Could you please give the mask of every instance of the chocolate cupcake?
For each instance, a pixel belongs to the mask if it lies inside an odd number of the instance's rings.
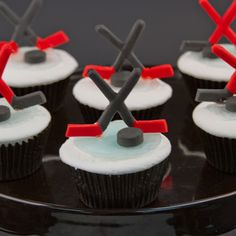
[[[178,60],[177,65],[180,72],[182,76],[185,81],[188,88],[193,101],[198,88],[207,89],[220,89],[224,88],[234,70],[226,63],[215,56],[211,51],[211,46],[219,42],[220,39],[224,36],[233,44],[227,43],[221,45],[224,47],[234,55],[236,55],[236,50],[235,46],[236,42],[236,38],[229,35],[229,27],[225,22],[221,25],[217,22],[219,22],[216,18],[217,13],[209,2],[208,0],[199,0],[199,2],[202,7],[207,13],[217,24],[217,28],[209,38],[208,42],[202,41],[184,41],[181,47],[181,50],[183,53]],[[227,17],[230,13],[231,15],[232,22],[236,15],[236,4],[234,0],[224,16]]]
[[[78,191],[78,197],[85,205],[91,208],[139,208],[149,204],[157,198],[159,189],[163,178],[168,168],[169,156],[171,149],[171,145],[168,139],[160,133],[167,132],[167,125],[165,120],[136,120],[128,109],[124,102],[130,92],[138,81],[141,73],[139,69],[135,69],[131,74],[127,81],[117,95],[104,80],[94,71],[89,72],[90,77],[94,82],[109,99],[110,103],[100,118],[95,124],[75,125],[69,125],[67,131],[68,140],[63,144],[60,150],[60,156],[62,161],[69,166],[73,174]],[[116,112],[120,114],[123,120],[111,121]]]
[[[193,114],[193,118],[195,123],[201,130],[201,134],[204,142],[207,159],[210,164],[216,168],[222,171],[230,173],[236,174],[236,134],[235,130],[236,118],[236,112],[230,112],[226,110],[224,104],[220,104],[209,102],[204,102],[197,106]]]
[[[47,136],[51,119],[49,112],[38,104],[42,104],[47,100],[42,92],[36,92],[19,97],[15,95],[11,89],[1,78],[8,59],[13,49],[11,44],[4,44],[0,51],[0,93],[4,98],[0,98],[0,181],[7,181],[22,178],[31,174],[37,170],[40,167],[45,144],[47,140]]]
[[[15,52],[11,57],[4,74],[3,78],[6,83],[11,86],[16,95],[21,96],[31,92],[38,91],[38,90],[43,91],[47,99],[47,103],[45,105],[49,110],[53,112],[58,110],[62,104],[70,77],[78,67],[78,63],[70,54],[63,50],[54,48],[69,41],[69,38],[64,32],[60,31],[45,38],[38,37],[31,27],[30,24],[42,4],[42,0],[32,0],[30,5],[21,19],[5,4],[1,2],[1,6],[0,11],[7,20],[12,20],[12,18],[19,19],[21,20],[14,22],[15,26],[16,26],[11,41],[19,42],[22,38],[27,44],[27,46],[17,47]]]
[[[194,122],[200,129],[202,138],[204,142],[207,159],[211,165],[219,170],[232,174],[236,174],[236,126],[236,98],[234,95],[236,92],[236,71],[234,73],[224,89],[199,89],[196,98],[197,101],[202,103],[196,107],[193,113],[193,118]],[[212,51],[226,62],[228,62],[232,67],[236,68],[236,58],[225,49],[218,45],[214,45]]]
[[[113,65],[109,67],[103,66],[89,65],[85,67],[83,75],[84,78],[78,81],[73,90],[73,94],[78,103],[86,123],[92,123],[96,122],[108,104],[108,101],[102,93],[96,89],[96,87],[90,79],[87,73],[90,69],[96,70],[106,82],[115,92],[119,92],[121,88],[124,84],[131,71],[123,69],[123,66],[126,60],[130,63],[133,68],[139,68],[143,71],[140,76],[140,80],[135,87],[126,100],[126,105],[132,113],[137,119],[154,119],[159,116],[164,105],[172,96],[172,88],[166,83],[160,80],[160,78],[172,77],[175,73],[170,65],[164,65],[147,68],[141,63],[132,50],[136,41],[141,34],[145,26],[144,20],[136,21],[124,43],[106,27],[103,25],[96,26],[96,31],[98,32],[115,46],[120,52]],[[115,119],[119,119],[118,115],[113,118]]]

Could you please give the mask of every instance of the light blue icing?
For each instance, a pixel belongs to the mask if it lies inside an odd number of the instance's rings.
[[[8,144],[21,143],[22,141],[26,141],[36,135],[43,131],[49,124],[51,120],[50,113],[43,107],[38,105],[25,109],[16,111],[8,104],[6,100],[2,98],[0,101],[0,105],[3,105],[9,107],[11,114],[10,119],[6,120],[7,121],[0,122],[0,144]]]
[[[73,143],[80,151],[100,159],[100,161],[110,159],[112,158],[116,160],[127,160],[127,159],[141,156],[146,155],[156,149],[159,144],[161,140],[161,136],[159,133],[151,134],[144,134],[144,142],[140,145],[136,147],[126,148],[128,147],[123,147],[117,144],[117,132],[121,129],[127,127],[123,121],[115,121],[111,122],[107,129],[102,136],[97,138],[91,137],[78,137],[73,139]]]

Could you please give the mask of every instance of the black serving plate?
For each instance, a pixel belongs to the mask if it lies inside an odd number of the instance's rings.
[[[77,80],[72,79],[64,105],[53,117],[53,123],[46,154],[44,158],[42,168],[35,174],[27,178],[17,181],[5,183],[0,183],[0,235],[53,235],[58,236],[63,235],[94,235],[98,236],[103,235],[132,235],[218,235],[232,231],[235,236],[236,219],[235,215],[236,207],[236,176],[224,174],[210,167],[206,162],[197,130],[191,119],[192,107],[187,90],[181,78],[175,78],[166,80],[174,88],[174,96],[166,105],[161,118],[166,118],[169,124],[169,131],[168,136],[173,146],[171,164],[160,191],[159,199],[143,209],[121,209],[99,210],[86,208],[78,199],[76,190],[71,178],[68,167],[61,163],[58,156],[59,147],[65,140],[64,134],[68,123],[77,123],[82,121],[80,112],[71,92],[73,86]]]

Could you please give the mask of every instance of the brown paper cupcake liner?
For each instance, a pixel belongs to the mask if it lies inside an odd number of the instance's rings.
[[[183,78],[188,89],[191,97],[193,102],[194,100],[195,102],[195,98],[197,91],[197,89],[222,89],[225,87],[227,83],[225,82],[220,82],[208,80],[199,79],[185,74],[181,73],[182,77]]]
[[[44,104],[42,105],[44,106],[51,112],[55,112],[60,109],[63,104],[63,103],[67,89],[68,86],[70,81],[69,77],[67,78],[62,80],[51,84],[45,85],[36,86],[20,88],[12,87],[13,90],[17,96],[20,96],[25,95],[32,92],[41,91],[44,93],[47,99],[47,102]]]
[[[222,138],[211,135],[200,129],[200,133],[203,138],[205,151],[207,157],[207,161],[208,161],[210,165],[223,172],[225,172],[231,174],[236,174],[236,139]]]
[[[104,110],[99,110],[83,104],[77,101],[78,104],[85,123],[91,124],[97,122]],[[142,110],[137,111],[139,110],[132,111],[132,113],[137,120],[145,120],[160,119],[161,114],[163,109],[163,105],[161,106],[159,106],[148,109]],[[117,120],[121,119],[119,115],[120,114],[116,114],[113,119],[113,120]]]
[[[0,145],[0,181],[7,181],[19,179],[23,178],[34,173],[41,166],[44,149],[46,144],[49,131],[51,127],[48,127],[42,132],[28,141],[23,141],[21,144],[17,143],[13,145],[9,144],[10,145]]]
[[[169,161],[167,157],[164,161],[158,164],[147,170],[135,173],[122,175],[104,175],[92,173],[78,169],[71,168],[73,175],[79,194],[79,198],[87,207],[92,208],[140,208],[149,204],[157,199],[160,186],[162,182],[163,177],[167,170]]]

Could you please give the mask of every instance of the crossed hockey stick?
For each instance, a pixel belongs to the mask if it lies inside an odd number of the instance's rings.
[[[217,27],[208,40],[210,42],[189,41],[184,41],[181,47],[183,49],[181,50],[201,51],[205,47],[218,43],[220,39],[224,36],[231,42],[235,45],[236,43],[236,34],[232,29],[230,26],[236,16],[236,1],[234,0],[233,0],[231,5],[228,8],[225,13],[222,17],[220,15],[214,8],[210,3],[209,0],[199,0],[199,3],[213,21],[216,23]]]
[[[129,127],[133,127],[141,129],[145,133],[154,133],[159,132],[164,133],[168,130],[166,121],[164,120],[138,121],[134,118],[132,114],[128,109],[124,102],[127,97],[137,83],[140,77],[141,71],[140,69],[134,69],[127,80],[125,84],[117,94],[112,89],[100,76],[96,71],[91,70],[88,72],[89,76],[96,85],[103,93],[110,102],[110,103],[101,116],[97,123],[93,124],[69,124],[67,130],[66,135],[67,137],[86,136],[101,136],[116,113],[118,112],[123,120]]]
[[[35,45],[41,50],[45,50],[49,48],[56,47],[69,41],[68,37],[63,31],[59,31],[45,38],[42,38],[38,37],[31,27],[31,24],[42,4],[42,0],[32,0],[29,6],[22,17],[17,16],[4,2],[0,2],[0,12],[15,28],[14,32],[11,38],[11,41],[15,41],[17,42],[22,37],[27,38],[31,45]]]

